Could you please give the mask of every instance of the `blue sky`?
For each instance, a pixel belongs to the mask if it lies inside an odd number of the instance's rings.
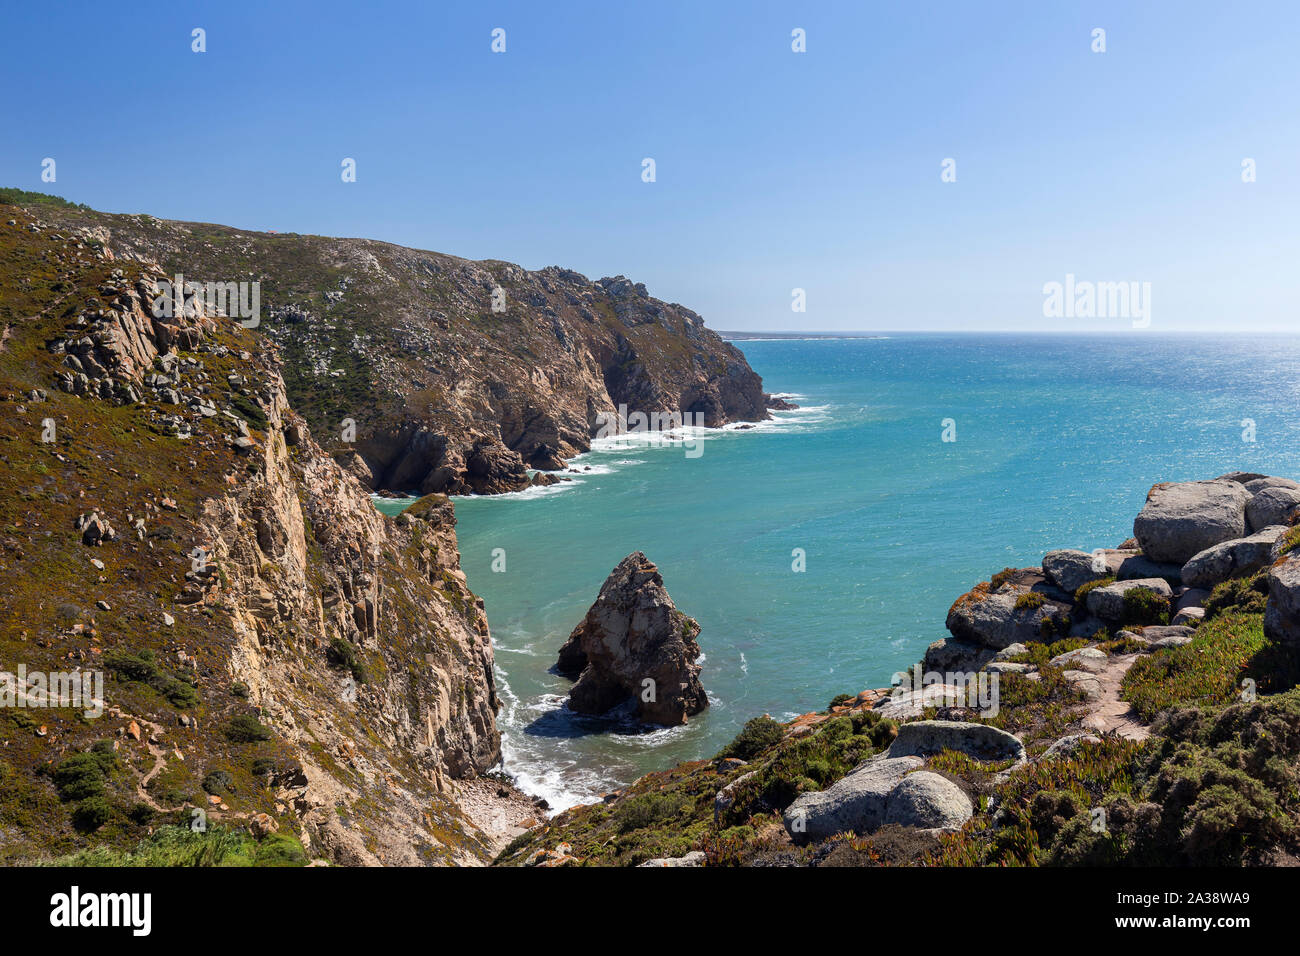
[[[1044,318],[1042,285],[1073,274],[1080,280],[1150,282],[1152,331],[1295,331],[1300,291],[1300,5],[1293,2],[755,3],[243,3],[220,3],[54,4],[8,5],[0,34],[5,141],[0,153],[0,184],[50,192],[103,209],[264,229],[374,238],[465,256],[571,267],[592,277],[625,273],[662,298],[687,304],[720,329],[1129,331],[1126,319]],[[42,158],[56,158],[57,183],[40,182]],[[342,158],[357,159],[357,182],[341,182]],[[806,30],[807,53],[791,52],[791,29]],[[192,28],[206,30],[207,53],[191,52]],[[791,312],[792,288],[806,289],[807,312]],[[491,52],[491,30],[506,29],[506,53]],[[1256,160],[1257,182],[1241,182],[1242,159]],[[955,159],[957,182],[941,183],[941,162]],[[642,158],[656,160],[656,182],[642,182]],[[1106,29],[1106,53],[1093,53],[1091,32]]]

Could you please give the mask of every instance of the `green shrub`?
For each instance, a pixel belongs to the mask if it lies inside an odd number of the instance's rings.
[[[1015,610],[1031,610],[1039,608],[1044,604],[1045,598],[1043,594],[1039,592],[1030,591],[1022,594],[1017,598],[1014,607]]]
[[[226,737],[233,742],[248,743],[270,740],[272,736],[271,730],[261,723],[254,714],[241,714],[231,719],[224,731]]]
[[[717,755],[717,759],[733,757],[745,760],[751,760],[768,748],[780,742],[784,735],[784,727],[769,716],[765,715],[748,720],[743,728],[734,740]]]
[[[230,773],[224,770],[213,770],[206,774],[201,785],[203,790],[210,795],[218,795],[228,792],[232,792],[234,788],[234,778]]]
[[[1114,575],[1087,582],[1079,587],[1075,592],[1074,597],[1075,604],[1081,607],[1086,606],[1087,596],[1093,589],[1111,584],[1115,582]]]
[[[1264,613],[1268,592],[1267,572],[1263,572],[1250,578],[1233,578],[1216,585],[1204,603],[1206,621],[1226,612],[1233,611],[1252,613]]]
[[[100,795],[104,792],[104,783],[105,773],[102,760],[99,756],[91,753],[80,753],[67,758],[56,767],[53,773],[53,780],[61,798],[66,801],[81,800]]]
[[[338,636],[332,638],[326,653],[327,661],[333,666],[350,670],[355,680],[359,683],[364,683],[366,679],[366,674],[364,666],[358,657],[355,649],[351,643]]]
[[[1018,569],[1007,567],[991,577],[990,581],[989,590],[994,591],[998,590]]]
[[[83,800],[76,805],[72,813],[73,825],[82,832],[92,832],[98,829],[112,817],[112,807],[103,796],[97,795]]]
[[[1123,604],[1122,619],[1124,624],[1136,626],[1161,625],[1169,623],[1170,603],[1166,597],[1148,589],[1135,587],[1127,590],[1123,596]]]

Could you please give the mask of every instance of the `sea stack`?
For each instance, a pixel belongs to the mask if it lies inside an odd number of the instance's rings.
[[[602,714],[632,698],[637,701],[637,716],[642,722],[677,726],[707,707],[707,697],[699,679],[700,666],[695,663],[701,652],[696,640],[701,626],[674,606],[657,567],[639,550],[625,557],[606,579],[594,604],[560,650],[556,668],[561,674],[576,680],[569,697],[570,709],[583,714]]]

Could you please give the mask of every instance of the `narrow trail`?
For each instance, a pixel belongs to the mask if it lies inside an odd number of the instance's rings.
[[[1102,665],[1092,672],[1098,681],[1100,693],[1097,699],[1089,702],[1089,712],[1083,721],[1083,726],[1089,730],[1098,733],[1116,732],[1121,737],[1133,740],[1146,740],[1150,735],[1150,729],[1132,710],[1131,705],[1120,697],[1122,679],[1140,655],[1135,653],[1111,657]]]

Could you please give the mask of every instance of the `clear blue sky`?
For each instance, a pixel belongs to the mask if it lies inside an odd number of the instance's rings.
[[[0,32],[5,141],[0,153],[0,184],[49,192],[102,209],[265,229],[375,238],[464,256],[572,267],[592,277],[624,273],[663,298],[693,306],[714,329],[815,329],[1124,331],[1127,321],[1044,319],[1042,285],[1072,273],[1082,280],[1151,282],[1151,330],[1296,330],[1300,299],[1300,10],[1298,2],[899,2],[409,3],[172,3],[7,3]],[[807,313],[791,313],[791,288],[807,289]],[[57,159],[57,183],[40,182],[42,158]],[[357,183],[340,182],[342,158],[357,159]],[[191,53],[191,28],[206,29],[207,53]],[[957,183],[940,182],[942,159],[956,159]],[[790,31],[806,30],[807,53],[791,53]],[[656,159],[657,182],[641,182],[642,157]],[[494,27],[506,29],[507,53],[490,52]],[[1244,157],[1257,161],[1257,182],[1240,181]],[[1093,28],[1106,29],[1106,53],[1091,52]]]

